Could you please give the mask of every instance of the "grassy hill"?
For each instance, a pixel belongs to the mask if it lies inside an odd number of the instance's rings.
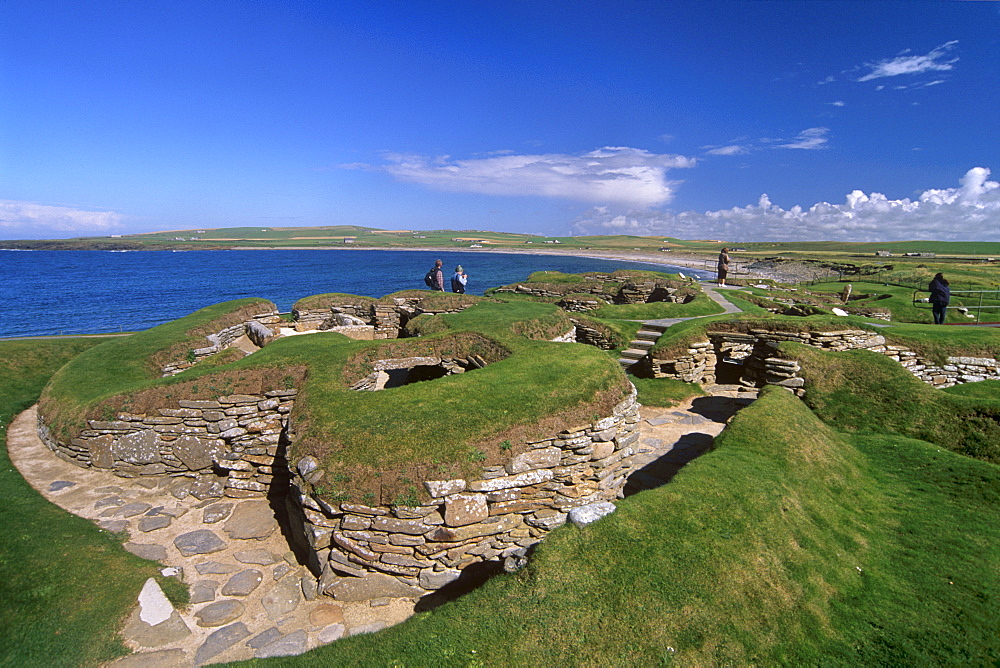
[[[0,247],[34,249],[212,249],[260,247],[312,248],[346,246],[364,248],[467,248],[478,245],[486,248],[523,249],[603,250],[631,252],[670,252],[712,256],[724,245],[738,249],[741,256],[765,257],[779,255],[804,258],[837,257],[842,260],[854,257],[874,256],[877,251],[890,251],[896,262],[914,260],[900,257],[903,253],[935,252],[938,256],[983,258],[1000,256],[1000,242],[949,242],[926,240],[884,242],[743,242],[728,240],[685,240],[664,236],[603,235],[582,237],[565,236],[557,237],[477,230],[387,230],[351,225],[306,227],[250,227],[181,229],[139,234],[54,240],[26,240],[0,241]]]

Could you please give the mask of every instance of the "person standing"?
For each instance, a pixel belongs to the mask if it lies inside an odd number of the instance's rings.
[[[455,269],[455,272],[451,278],[451,284],[452,292],[462,294],[466,293],[466,288],[468,277],[466,273],[464,273],[462,265],[458,265]]]
[[[436,291],[444,291],[444,285],[443,264],[442,260],[439,259],[435,261],[434,272],[434,284],[433,289]]]
[[[434,267],[428,271],[424,278],[426,286],[435,291],[444,291],[444,278],[442,265],[443,265],[442,261],[439,258],[435,263]]]
[[[930,283],[928,289],[930,293],[930,301],[932,305],[933,316],[935,324],[944,324],[947,307],[950,302],[950,291],[949,282],[944,278],[942,273],[938,272],[934,277]]]
[[[730,260],[727,248],[723,247],[718,257],[717,274],[717,281],[718,285],[723,286],[725,285],[725,281],[728,273]]]

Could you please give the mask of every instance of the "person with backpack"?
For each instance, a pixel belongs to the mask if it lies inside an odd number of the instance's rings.
[[[466,287],[468,279],[468,275],[463,270],[463,266],[459,265],[455,267],[455,272],[451,278],[451,284],[452,292],[462,294],[466,293]]]
[[[424,280],[426,285],[433,290],[438,291],[444,291],[444,287],[443,262],[439,258],[435,263],[434,267],[427,272]]]

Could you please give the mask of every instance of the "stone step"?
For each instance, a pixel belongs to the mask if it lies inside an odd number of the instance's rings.
[[[623,368],[628,369],[634,365],[638,360],[634,359],[619,358],[618,361]]]
[[[644,349],[631,348],[625,350],[621,352],[621,357],[637,360],[647,355],[648,351]]]
[[[655,345],[655,341],[641,340],[635,340],[630,343],[630,349],[643,349],[648,350]]]

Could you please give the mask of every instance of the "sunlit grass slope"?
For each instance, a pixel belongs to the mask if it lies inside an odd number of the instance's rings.
[[[128,652],[116,634],[120,622],[132,607],[146,578],[158,575],[156,564],[139,558],[123,550],[120,539],[98,529],[93,523],[65,512],[48,502],[28,485],[11,464],[6,451],[7,426],[14,416],[34,403],[50,375],[72,357],[99,342],[97,338],[42,341],[0,341],[0,499],[0,617],[0,666],[93,666]],[[187,593],[175,579],[163,578],[160,585],[176,600],[183,600]]]
[[[668,485],[620,501],[616,513],[581,530],[567,524],[547,537],[523,572],[495,579],[467,596],[373,636],[355,636],[296,658],[256,662],[252,665],[528,666],[549,665],[857,665],[984,664],[1000,658],[997,600],[1000,590],[1000,468],[916,441],[888,436],[845,438],[821,423],[799,400],[783,390],[773,389],[735,418],[711,452],[689,465]]]
[[[1000,464],[1000,397],[965,396],[941,392],[917,379],[897,363],[885,356],[867,351],[853,351],[835,354],[797,345],[786,344],[783,349],[801,359],[806,383],[805,400],[823,420],[841,430],[862,433],[885,433],[917,438],[984,461]]]

